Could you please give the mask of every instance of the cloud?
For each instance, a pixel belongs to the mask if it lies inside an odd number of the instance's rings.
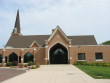
[[[14,27],[15,18],[17,9],[20,9],[20,18],[21,22],[22,34],[27,35],[47,34],[51,34],[51,29],[55,28],[58,24],[60,26],[67,35],[95,35],[97,41],[100,43],[104,41],[109,40],[108,35],[110,35],[109,27],[110,25],[110,2],[109,0],[42,0],[44,1],[38,0],[21,0],[23,1],[17,0],[11,0],[5,1],[7,0],[1,0],[0,5],[3,7],[0,7],[0,29],[2,29],[2,31],[0,31],[0,38],[2,38],[2,40],[0,40],[2,43],[0,46],[1,47],[5,44],[10,36],[10,34],[12,31],[12,30]]]

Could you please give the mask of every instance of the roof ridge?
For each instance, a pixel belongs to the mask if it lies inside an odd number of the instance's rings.
[[[24,36],[51,36],[49,35],[21,35]]]
[[[76,36],[95,36],[93,35],[73,35]]]

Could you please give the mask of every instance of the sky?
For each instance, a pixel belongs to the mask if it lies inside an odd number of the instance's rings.
[[[14,27],[17,10],[19,9],[20,16],[21,32],[24,35],[47,35],[52,33],[52,29],[55,29],[57,25],[59,25],[61,29],[65,32],[65,34],[69,36],[84,35],[94,35],[98,44],[99,44],[105,41],[110,40],[110,0],[0,0],[0,48],[4,48],[3,47],[6,43],[10,37],[13,29]]]

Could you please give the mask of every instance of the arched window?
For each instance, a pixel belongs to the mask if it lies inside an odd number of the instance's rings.
[[[33,62],[33,55],[29,52],[27,52],[24,56],[24,63]]]
[[[17,54],[15,54],[14,52],[10,54],[9,57],[9,62],[16,62],[14,61],[18,62],[18,58]]]

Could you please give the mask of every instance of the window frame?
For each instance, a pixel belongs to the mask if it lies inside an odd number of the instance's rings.
[[[77,56],[78,61],[86,61],[86,53],[78,53],[78,58]],[[79,60],[79,54],[83,54],[85,56],[83,58],[85,59]]]
[[[95,52],[95,60],[98,61],[103,61],[103,53],[101,52]],[[101,55],[102,58],[101,59],[97,59],[97,55],[98,56],[97,54],[102,54]]]

